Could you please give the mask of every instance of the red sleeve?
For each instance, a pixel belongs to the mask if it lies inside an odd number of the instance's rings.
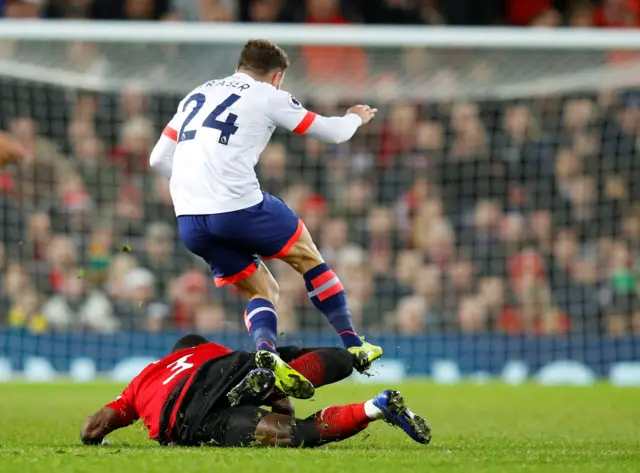
[[[123,426],[129,425],[136,421],[139,417],[134,406],[134,402],[132,385],[130,384],[125,389],[122,394],[113,401],[105,406],[114,409],[118,414],[123,422]]]

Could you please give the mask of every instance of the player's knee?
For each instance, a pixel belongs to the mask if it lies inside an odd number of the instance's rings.
[[[295,244],[290,253],[285,260],[289,264],[298,272],[302,274],[324,262],[318,249],[311,239],[304,241],[299,241]]]

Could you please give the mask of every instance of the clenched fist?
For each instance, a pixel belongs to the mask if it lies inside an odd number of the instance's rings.
[[[6,133],[0,131],[0,168],[8,164],[18,162],[25,158],[26,150],[16,141],[12,137]]]

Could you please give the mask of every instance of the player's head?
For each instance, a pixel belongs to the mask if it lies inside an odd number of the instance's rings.
[[[200,335],[194,334],[190,334],[185,336],[184,336],[177,341],[172,350],[172,353],[188,348],[208,343],[208,340],[204,337]]]
[[[261,81],[267,82],[277,88],[280,88],[286,71],[289,66],[289,60],[287,55],[283,49],[268,40],[260,39],[249,40],[245,45],[241,53],[237,69],[238,72],[244,72],[248,73]]]

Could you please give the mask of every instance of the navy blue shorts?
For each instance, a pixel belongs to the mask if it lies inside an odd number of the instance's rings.
[[[216,286],[222,286],[233,283],[249,276],[256,271],[260,263],[260,257],[266,259],[284,257],[299,238],[303,228],[302,222],[292,209],[279,199],[263,191],[264,199],[260,204],[244,209],[225,213],[206,215],[187,215],[178,217],[178,230],[184,245],[193,253],[204,259],[212,269]]]

